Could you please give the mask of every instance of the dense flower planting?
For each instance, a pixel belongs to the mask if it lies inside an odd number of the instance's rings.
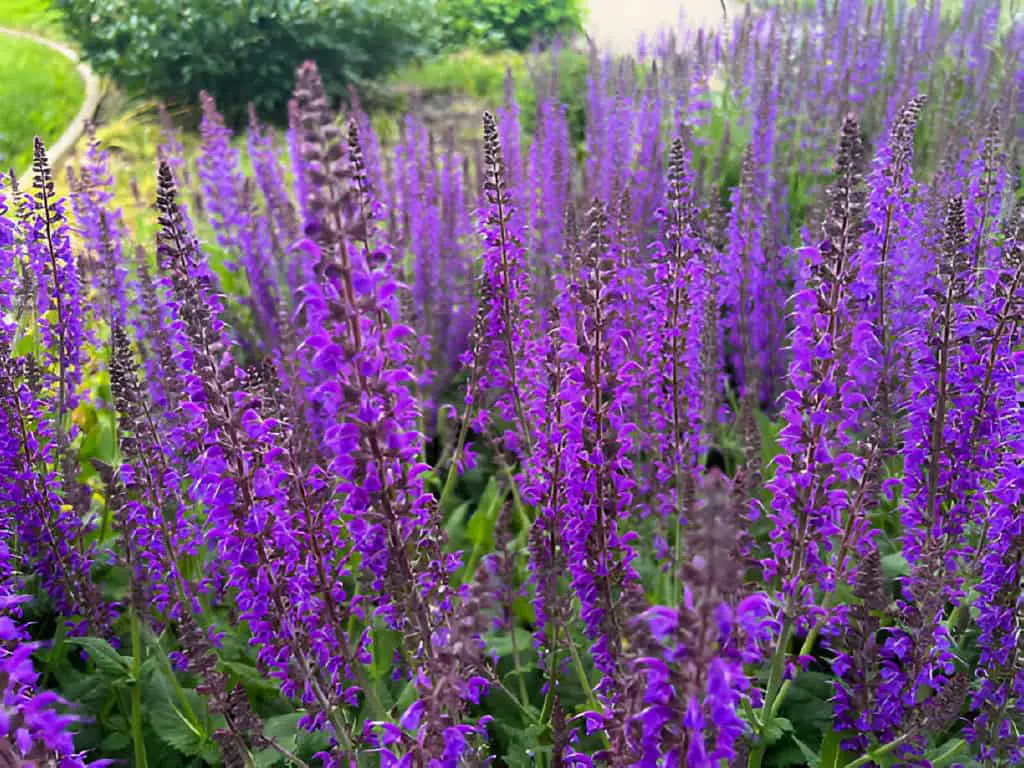
[[[0,765],[402,766],[992,766],[1024,763],[1023,557],[1024,553],[1024,208],[1019,148],[1024,132],[1024,22],[1003,20],[999,3],[976,0],[950,19],[938,5],[841,1],[834,6],[746,13],[723,36],[665,37],[625,63],[593,53],[584,147],[573,146],[554,68],[537,65],[536,133],[524,135],[515,98],[483,117],[481,144],[433,135],[411,114],[395,147],[381,146],[359,105],[333,106],[314,63],[301,67],[281,142],[251,114],[247,143],[238,143],[204,93],[199,157],[185,158],[172,125],[163,134],[155,200],[142,203],[156,236],[143,239],[114,199],[107,149],[93,142],[59,198],[42,142],[36,142],[31,190],[5,179],[0,197]]]

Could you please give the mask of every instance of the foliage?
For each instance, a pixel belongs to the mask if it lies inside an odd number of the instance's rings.
[[[31,143],[33,135],[39,135],[49,141],[56,141],[78,111],[84,98],[84,86],[76,70],[75,64],[36,41],[0,34],[0,69],[3,73],[0,83],[0,99],[5,106],[0,118],[0,166],[5,172],[12,168],[18,173],[27,170],[31,157]]]
[[[147,0],[138,3],[121,0],[56,0],[64,15],[68,31],[96,70],[113,78],[129,92],[181,105],[197,103],[197,94],[203,89],[216,97],[230,122],[244,121],[249,102],[269,118],[283,122],[294,69],[305,59],[316,59],[332,78],[332,95],[344,94],[350,85],[360,87],[431,49],[436,26],[428,0],[325,0],[316,3],[297,0],[254,0],[242,4],[231,0]]]
[[[1020,631],[1024,420],[1019,386],[1024,282],[1024,212],[1014,159],[1020,132],[1020,31],[992,43],[993,6],[980,3],[954,26],[908,7],[884,24],[862,0],[843,0],[841,11],[786,8],[736,20],[735,47],[682,38],[641,64],[589,59],[582,153],[573,141],[560,87],[537,76],[532,106],[512,79],[475,147],[432,132],[420,113],[406,114],[394,144],[385,146],[358,104],[338,115],[312,62],[299,67],[288,131],[277,135],[252,114],[245,135],[231,131],[210,95],[201,96],[198,143],[161,120],[153,185],[123,208],[116,154],[134,153],[135,126],[113,126],[81,154],[64,193],[53,185],[43,142],[34,145],[32,189],[0,191],[0,753],[77,768],[100,758],[156,766],[508,765],[633,764],[763,768],[1021,764],[1024,662],[1011,648]],[[831,49],[850,24],[859,44]]]
[[[10,28],[33,31],[60,37],[60,27],[61,17],[49,0],[0,0],[0,25]]]
[[[553,69],[558,68],[557,88],[559,100],[567,107],[571,132],[575,141],[583,141],[587,85],[590,69],[589,56],[569,48],[558,50],[556,54],[527,55],[509,51],[490,53],[468,48],[451,54],[435,57],[399,70],[388,82],[391,90],[405,96],[400,105],[407,108],[416,101],[427,102],[439,97],[467,97],[477,109],[497,109],[505,100],[506,81],[510,78],[514,85],[515,98],[522,108],[523,128],[527,135],[532,135],[537,125],[538,90],[538,82],[550,77]]]
[[[523,51],[535,43],[547,43],[557,36],[571,36],[582,31],[585,18],[585,6],[582,0],[438,0],[438,8],[444,33],[444,42],[452,48],[460,48],[467,45],[478,46],[491,50],[506,48]]]

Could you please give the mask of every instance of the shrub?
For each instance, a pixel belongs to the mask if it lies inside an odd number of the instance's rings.
[[[425,100],[442,95],[462,95],[486,109],[495,109],[504,102],[506,75],[511,73],[515,87],[515,96],[522,110],[523,127],[527,134],[532,134],[536,121],[537,95],[532,75],[547,75],[552,65],[551,54],[542,54],[533,62],[529,62],[526,55],[510,51],[489,53],[474,49],[465,49],[457,53],[434,58],[408,66],[395,73],[389,83],[400,92],[412,92]],[[566,107],[572,137],[577,143],[583,139],[587,89],[590,61],[587,55],[571,49],[562,49],[558,55],[558,98]]]
[[[264,115],[282,120],[295,69],[305,59],[315,59],[331,77],[333,94],[342,94],[349,85],[363,86],[432,47],[433,14],[431,0],[324,0],[315,3],[298,0],[185,0],[56,0],[66,16],[68,29],[96,70],[114,78],[123,88],[177,104],[193,104],[202,89],[214,95],[229,122],[240,122],[250,101]]]
[[[584,18],[584,3],[580,0],[439,0],[439,10],[447,44],[457,47],[471,44],[493,49],[508,47],[518,50],[525,50],[537,40],[548,41],[557,35],[581,31]]]

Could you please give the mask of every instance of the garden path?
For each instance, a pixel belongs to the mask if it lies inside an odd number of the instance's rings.
[[[100,81],[89,66],[72,49],[61,43],[34,33],[4,27],[0,27],[0,35],[14,36],[29,39],[46,46],[56,53],[75,63],[85,88],[85,98],[76,116],[66,128],[58,140],[47,147],[47,152],[52,167],[57,167],[71,150],[84,131],[87,123],[95,114],[100,102],[102,91]],[[28,189],[31,182],[31,168],[19,180],[19,184],[22,189]]]
[[[603,49],[610,49],[619,54],[633,53],[640,38],[651,39],[661,30],[669,27],[678,28],[682,13],[688,26],[710,28],[715,28],[722,24],[722,0],[589,0],[590,19],[587,30],[592,39]],[[727,9],[731,13],[742,4],[736,0],[725,0]]]

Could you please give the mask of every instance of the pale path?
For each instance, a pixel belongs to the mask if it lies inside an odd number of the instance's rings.
[[[717,29],[722,23],[722,0],[589,0],[588,4],[590,17],[587,30],[592,39],[603,49],[610,50],[621,54],[634,53],[641,37],[652,41],[663,29],[679,29],[681,14],[691,28]],[[736,0],[725,0],[729,10],[740,5]]]
[[[52,168],[56,168],[70,152],[84,131],[87,123],[96,113],[102,94],[100,82],[89,66],[83,62],[74,50],[58,42],[33,33],[0,27],[0,34],[29,39],[47,47],[76,64],[77,71],[83,82],[85,95],[82,105],[75,118],[71,121],[57,141],[47,147],[47,154]],[[32,173],[30,168],[19,178],[19,184],[22,189],[27,189],[31,185]]]

